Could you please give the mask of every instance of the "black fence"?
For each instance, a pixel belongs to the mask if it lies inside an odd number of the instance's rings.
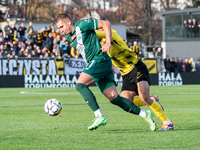
[[[79,76],[80,75],[12,75],[1,75],[0,78],[0,88],[19,88],[17,87],[26,88],[60,88],[75,87],[76,82]],[[150,74],[151,84],[151,85],[168,86],[177,86],[189,84],[200,84],[200,73],[159,73],[157,74]],[[122,82],[121,79],[120,74],[114,74],[115,81],[117,82],[118,86],[122,86]]]

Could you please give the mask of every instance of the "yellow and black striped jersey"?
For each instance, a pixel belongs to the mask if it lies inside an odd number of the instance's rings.
[[[130,49],[123,40],[117,33],[116,31],[112,29],[112,38],[110,52],[109,50],[108,54],[111,58],[113,65],[115,65],[118,69],[120,71],[121,75],[125,75],[129,73],[135,66],[140,58],[137,54]],[[104,31],[96,31],[96,33],[98,37],[101,41],[101,45],[104,45],[106,40]]]

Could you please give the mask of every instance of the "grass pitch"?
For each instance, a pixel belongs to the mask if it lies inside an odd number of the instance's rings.
[[[86,128],[92,124],[92,119],[94,119],[94,114],[87,105],[80,94],[73,88],[36,89],[10,88],[0,89],[1,93],[0,98],[0,150],[52,150],[57,149],[61,150],[68,149],[89,149],[94,150],[99,149],[120,149],[150,150],[157,149],[168,149],[172,150],[187,149],[199,149],[200,129],[200,85],[185,85],[183,86],[151,86],[151,95],[156,94],[159,98],[161,103],[164,107],[167,115],[174,123],[176,129],[169,131],[158,131],[152,132],[146,122],[141,117],[124,112],[123,110],[116,106],[111,104],[100,92],[95,86],[91,88],[95,95],[102,111],[108,120],[108,124],[99,128],[94,131],[90,131]],[[48,116],[44,110],[44,105],[47,100],[52,98],[55,98],[61,101],[63,108],[61,112],[58,116]],[[154,114],[154,119],[156,122],[159,129],[162,123]],[[142,109],[150,109],[146,105]],[[120,92],[120,87],[117,88]]]

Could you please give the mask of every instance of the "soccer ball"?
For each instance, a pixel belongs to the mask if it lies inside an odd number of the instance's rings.
[[[44,108],[46,113],[51,116],[55,116],[59,114],[60,113],[62,109],[62,105],[61,105],[60,101],[59,101],[56,99],[49,99],[45,104]]]

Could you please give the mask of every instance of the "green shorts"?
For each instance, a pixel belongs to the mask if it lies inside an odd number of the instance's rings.
[[[106,55],[100,56],[95,56],[91,62],[84,68],[83,72],[91,76],[95,81],[95,83],[102,93],[109,87],[115,85],[116,87],[116,84],[114,80],[114,77],[112,69],[112,63],[110,57]]]

